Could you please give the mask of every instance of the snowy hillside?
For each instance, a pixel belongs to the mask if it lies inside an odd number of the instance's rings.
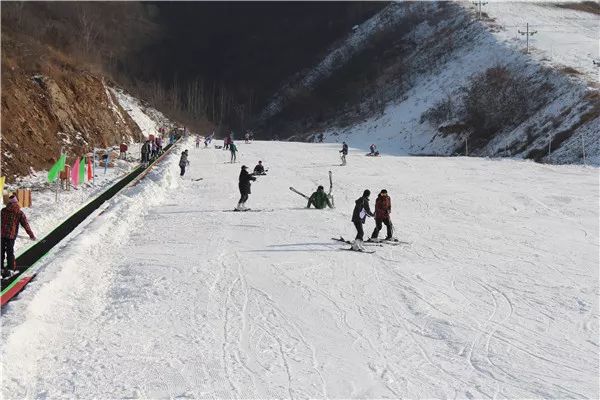
[[[298,96],[306,96],[306,92],[347,64],[358,71],[361,65],[352,66],[353,57],[371,46],[381,46],[378,53],[371,49],[372,63],[382,63],[378,79],[369,82],[370,92],[355,102],[342,103],[336,115],[313,127],[300,117],[296,125],[288,124],[290,137],[315,139],[322,132],[328,142],[346,141],[352,146],[366,150],[373,142],[386,154],[461,154],[525,158],[554,163],[575,163],[600,164],[599,130],[600,98],[597,85],[598,73],[598,15],[560,7],[550,3],[491,2],[483,6],[483,19],[477,20],[472,2],[422,2],[418,3],[394,3],[358,27],[346,40],[296,83]],[[279,93],[264,113],[269,115],[283,108],[284,100],[291,102],[292,84]],[[518,32],[526,30],[526,22],[535,33],[530,39],[530,55],[525,52],[525,37]],[[388,30],[388,46],[372,42],[384,33]],[[387,57],[397,51],[395,64],[383,64]],[[374,29],[370,22],[381,18],[385,23]],[[331,68],[330,58],[337,60]],[[407,33],[401,29],[413,26]],[[504,93],[507,87],[512,93]]]
[[[347,167],[338,167],[338,145],[261,142],[239,146],[238,164],[228,164],[228,153],[217,149],[195,150],[191,139],[177,150],[189,148],[191,164],[185,178],[179,178],[177,151],[140,183],[117,196],[70,238],[67,247],[50,253],[41,263],[42,272],[17,299],[3,309],[1,350],[3,369],[2,398],[577,398],[598,398],[598,169],[578,166],[553,166],[513,160],[492,161],[478,158],[363,157],[361,151],[351,152]],[[375,254],[350,253],[330,237],[354,237],[350,216],[355,200],[366,187],[372,190],[371,205],[380,189],[390,192],[396,235],[408,244],[372,248]],[[237,179],[242,162],[251,167],[261,159],[270,172],[253,183],[248,205],[263,212],[229,213],[238,200]],[[327,185],[327,170],[333,170],[335,210],[305,210],[306,200],[288,190],[289,185],[309,195],[319,184]],[[366,232],[373,230],[373,220],[367,220]]]

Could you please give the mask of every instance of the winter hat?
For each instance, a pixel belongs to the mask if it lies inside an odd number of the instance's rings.
[[[386,189],[382,189],[380,193],[385,194],[383,193],[387,194],[387,190]]]
[[[258,161],[259,164],[262,164],[262,161]]]
[[[324,187],[321,185],[319,185],[318,188],[318,190],[324,190]]]
[[[368,189],[363,192],[363,197],[369,197],[371,192],[370,193],[370,189],[369,191]]]
[[[9,197],[9,204],[12,203],[18,203],[18,199],[16,195],[15,196],[14,194]]]
[[[244,165],[240,168],[243,169],[247,169],[247,166]]]

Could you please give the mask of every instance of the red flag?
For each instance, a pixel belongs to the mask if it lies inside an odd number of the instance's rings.
[[[73,167],[71,173],[71,180],[74,187],[77,188],[79,181],[79,158],[77,157],[73,165]]]
[[[93,170],[92,161],[90,157],[88,157],[87,160],[87,177],[88,181],[91,180],[93,180]]]

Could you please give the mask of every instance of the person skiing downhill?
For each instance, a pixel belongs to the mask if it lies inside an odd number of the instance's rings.
[[[317,209],[324,209],[327,205],[329,208],[333,208],[328,196],[324,191],[324,187],[320,184],[317,189],[310,197],[307,204],[306,208],[308,208],[312,205]]]
[[[9,197],[8,204],[1,211],[1,257],[2,277],[9,277],[12,275],[10,271],[16,270],[14,251],[14,245],[18,234],[19,224],[25,229],[31,240],[37,240],[28,223],[26,216],[19,206],[17,196],[13,194]],[[6,256],[7,262],[6,269],[4,266],[4,260]]]
[[[237,151],[237,146],[232,142],[230,145],[229,149],[231,154],[231,158],[230,162],[232,163],[236,162],[236,154],[238,150]]]
[[[180,176],[182,177],[184,176],[186,167],[189,165],[188,156],[188,151],[187,149],[182,152],[179,164],[181,171]]]
[[[245,211],[249,209],[245,207],[245,203],[248,199],[250,193],[251,195],[251,181],[255,181],[256,179],[255,177],[248,173],[246,165],[242,165],[239,177],[239,189],[241,196],[237,206],[235,209],[237,211]]]
[[[379,233],[382,228],[382,224],[386,224],[387,234],[385,240],[392,240],[393,226],[390,219],[391,207],[391,199],[388,195],[386,189],[382,189],[376,200],[375,205],[375,218],[376,226],[371,236],[371,239],[377,239]]]
[[[346,165],[346,157],[348,153],[348,145],[345,143],[347,142],[343,142],[342,150],[340,150],[342,162],[342,166]]]
[[[370,209],[369,204],[369,200],[370,192],[368,189],[364,191],[362,196],[355,201],[355,206],[353,212],[351,221],[353,222],[356,229],[357,233],[355,240],[352,245],[352,250],[360,251],[364,251],[363,242],[364,233],[363,226],[367,215],[372,217],[374,216]]]

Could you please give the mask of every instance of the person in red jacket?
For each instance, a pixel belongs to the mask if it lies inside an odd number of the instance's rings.
[[[36,240],[35,236],[29,225],[26,217],[22,210],[20,209],[16,195],[9,196],[8,204],[1,211],[1,246],[2,276],[10,276],[9,270],[13,270],[16,269],[14,250],[14,246],[18,233],[19,225],[23,226],[31,239]],[[4,269],[4,264],[5,254],[7,259],[7,265]]]
[[[371,236],[372,239],[376,239],[379,233],[382,228],[382,224],[386,224],[387,232],[386,240],[392,240],[393,226],[390,219],[391,207],[391,198],[387,195],[387,190],[383,189],[378,196],[375,203],[375,218],[376,226]]]

